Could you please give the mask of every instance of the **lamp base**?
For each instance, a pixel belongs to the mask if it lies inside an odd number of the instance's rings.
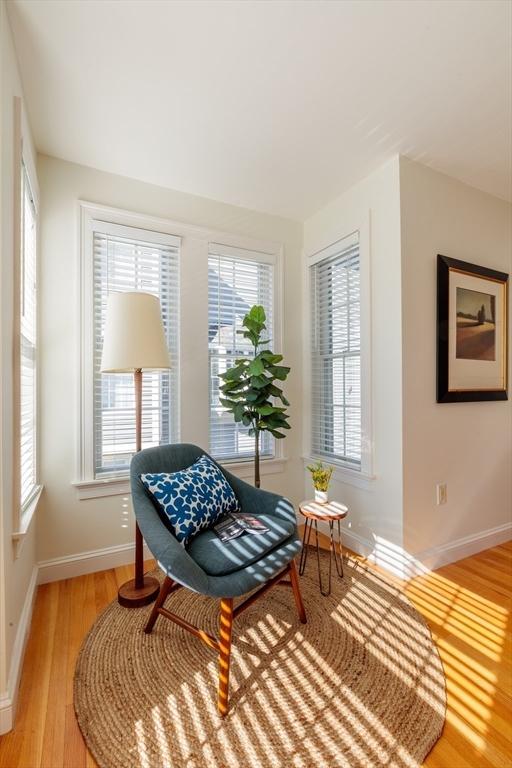
[[[121,606],[129,608],[138,608],[149,604],[155,600],[160,590],[160,582],[155,577],[144,575],[143,584],[142,588],[137,588],[135,579],[130,580],[122,584],[118,591],[118,601]]]

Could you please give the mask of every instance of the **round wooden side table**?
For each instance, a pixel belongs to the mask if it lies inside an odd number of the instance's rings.
[[[298,507],[305,520],[305,524],[299,570],[299,574],[303,575],[307,559],[311,530],[314,524],[315,531],[318,573],[321,595],[328,596],[331,591],[332,558],[334,558],[337,573],[339,577],[343,579],[343,563],[341,530],[340,521],[348,514],[348,508],[339,502],[333,501],[322,503],[311,501],[303,501]],[[327,592],[323,587],[320,564],[318,532],[318,521],[328,522],[330,538],[329,557],[329,579]],[[338,551],[337,553],[334,538],[334,525],[337,521],[338,541]]]

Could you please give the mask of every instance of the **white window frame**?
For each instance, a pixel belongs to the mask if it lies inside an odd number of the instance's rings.
[[[76,478],[72,483],[80,500],[115,495],[126,495],[130,493],[129,477],[95,479],[93,473],[93,436],[91,388],[92,384],[92,356],[89,352],[92,348],[92,282],[91,245],[86,239],[90,220],[97,219],[135,228],[148,230],[181,238],[179,269],[180,299],[179,332],[180,363],[178,384],[180,439],[208,449],[209,441],[208,294],[208,255],[212,244],[221,245],[225,253],[239,251],[255,252],[274,262],[274,336],[272,344],[276,351],[282,351],[282,277],[283,259],[282,244],[166,219],[146,215],[81,200],[77,204],[78,232],[77,250],[78,258],[78,271],[77,302],[79,314],[77,405]],[[283,441],[277,441],[275,457],[261,459],[261,474],[272,474],[284,471],[286,460]],[[253,459],[248,459],[223,462],[240,477],[253,477]]]
[[[22,542],[27,533],[37,508],[42,491],[40,480],[40,432],[39,428],[40,398],[40,321],[39,281],[40,273],[40,255],[39,190],[35,162],[31,147],[29,126],[21,98],[14,97],[13,112],[14,169],[13,198],[13,250],[14,256],[13,273],[13,516],[12,538],[16,547],[15,555],[19,556]],[[21,412],[21,365],[20,354],[21,332],[21,272],[23,239],[21,235],[22,200],[22,178],[23,166],[27,177],[35,210],[36,220],[36,356],[35,361],[36,381],[35,404],[35,483],[29,497],[21,504],[20,428]]]
[[[109,230],[125,237],[138,237],[165,245],[180,246],[180,237],[169,231],[163,232],[150,226],[142,227],[139,219],[135,220],[127,216],[114,214],[107,217],[104,210],[93,206],[81,205],[80,289],[81,331],[79,367],[80,373],[80,389],[79,393],[80,413],[80,434],[78,462],[80,480],[88,483],[100,485],[110,482],[113,489],[121,481],[121,486],[125,489],[128,473],[116,474],[102,478],[95,478],[94,437],[94,400],[93,396],[94,378],[94,324],[92,319],[94,310],[94,274],[93,237],[98,222],[104,222]],[[179,376],[177,382],[177,396],[179,401]]]
[[[270,341],[270,346],[275,353],[280,353],[282,334],[281,319],[279,309],[278,293],[281,289],[280,259],[278,253],[267,253],[224,245],[216,242],[210,242],[208,256],[225,256],[240,261],[245,260],[270,265],[272,269],[272,337]],[[260,460],[262,462],[283,457],[282,439],[274,439],[273,444],[274,448],[272,455],[261,455]],[[255,456],[242,456],[219,460],[227,466],[252,463]]]
[[[304,255],[304,313],[305,319],[304,348],[304,466],[315,460],[319,459],[334,467],[334,477],[340,481],[366,488],[368,481],[374,479],[373,471],[372,392],[371,363],[371,298],[369,214],[349,228],[337,230],[331,233],[327,242],[320,243]],[[312,314],[314,310],[311,299],[311,267],[336,253],[340,242],[357,234],[359,239],[361,348],[360,352],[361,370],[361,463],[360,468],[356,468],[350,463],[341,460],[335,461],[316,454],[312,448],[311,423],[312,404],[311,369],[312,362],[311,357]]]

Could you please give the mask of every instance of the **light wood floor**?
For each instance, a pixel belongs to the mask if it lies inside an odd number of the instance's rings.
[[[511,607],[512,541],[402,585],[410,598],[428,621],[442,657],[447,680],[448,708],[444,733],[424,764],[429,768],[509,768],[512,764],[512,656]],[[116,595],[118,586],[132,576],[129,566],[39,586],[23,669],[15,729],[0,739],[0,768],[89,768],[96,765],[86,748],[75,720],[73,708],[73,675],[76,657],[84,636],[98,614]]]

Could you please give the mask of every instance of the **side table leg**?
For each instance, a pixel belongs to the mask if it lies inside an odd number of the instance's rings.
[[[343,553],[342,546],[341,527],[339,519],[337,522],[338,530],[338,553],[336,550],[333,534],[333,522],[331,525],[331,545],[334,557],[337,573],[340,578],[343,578],[344,574],[343,565]]]
[[[299,567],[299,575],[303,575],[305,568],[306,564],[310,538],[311,532],[312,522],[309,518],[305,518],[305,525],[304,530],[302,547],[300,560]]]
[[[320,561],[319,543],[318,534],[318,525],[316,520],[314,520],[316,541],[317,560],[318,572],[320,591],[323,596],[327,596],[330,595],[331,589],[331,557],[329,564],[329,587],[327,591],[324,591],[322,581]]]

